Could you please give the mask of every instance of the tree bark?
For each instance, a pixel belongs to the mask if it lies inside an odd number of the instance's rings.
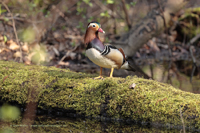
[[[187,2],[184,0],[161,0],[161,2],[158,2],[157,8],[154,9],[150,11],[146,17],[138,24],[131,28],[131,30],[120,37],[116,44],[114,43],[117,47],[119,47],[123,48],[124,51],[127,56],[133,56],[139,48],[143,46],[148,40],[160,34],[164,29],[166,25],[167,28],[169,21],[170,23],[171,15],[182,9]]]

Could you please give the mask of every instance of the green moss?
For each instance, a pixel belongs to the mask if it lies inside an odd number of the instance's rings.
[[[79,113],[95,117],[103,113],[107,113],[107,117],[140,120],[166,124],[182,125],[180,117],[180,107],[182,111],[184,120],[186,126],[200,128],[200,120],[199,116],[200,112],[200,95],[182,91],[173,87],[170,85],[151,80],[136,77],[118,78],[106,78],[103,80],[93,80],[94,75],[73,72],[69,70],[59,69],[54,67],[36,66],[28,66],[23,64],[12,62],[0,61],[0,81],[1,79],[0,90],[1,100],[16,101],[21,104],[24,104],[33,101],[38,102],[38,107],[45,108],[43,109],[56,107],[66,109],[72,109]],[[133,89],[129,89],[129,87],[133,82],[137,86]]]

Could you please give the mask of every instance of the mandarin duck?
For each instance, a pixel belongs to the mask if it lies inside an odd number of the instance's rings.
[[[94,63],[99,66],[100,66],[100,76],[95,78],[96,79],[102,79],[102,68],[111,68],[110,77],[113,77],[113,74],[114,68],[120,69],[124,69],[131,70],[132,68],[129,63],[130,62],[126,61],[125,55],[123,49],[121,48],[117,48],[111,45],[104,45],[100,39],[98,34],[99,32],[104,33],[105,33],[102,29],[100,24],[97,22],[90,22],[87,27],[86,34],[85,32],[84,42],[86,45],[86,54],[89,59]]]

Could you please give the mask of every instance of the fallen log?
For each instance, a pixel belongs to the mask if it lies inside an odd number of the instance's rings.
[[[56,67],[47,67],[43,66],[27,65],[14,62],[0,61],[0,100],[10,102],[15,101],[24,105],[31,102],[36,102],[38,107],[45,109],[58,108],[75,111],[76,114],[80,114],[89,117],[99,117],[99,116],[112,119],[116,119],[124,121],[142,121],[157,124],[155,123],[171,126],[182,126],[184,121],[185,127],[199,129],[200,127],[200,95],[182,91],[167,84],[136,77],[116,78],[105,78],[102,80],[94,80],[95,75],[73,72],[69,70],[54,68]]]

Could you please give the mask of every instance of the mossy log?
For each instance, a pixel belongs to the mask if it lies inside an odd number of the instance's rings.
[[[105,78],[102,80],[93,80],[94,75],[73,72],[69,70],[54,68],[56,67],[47,67],[43,66],[27,65],[14,62],[0,61],[0,77],[1,81],[0,90],[0,95],[1,101],[16,101],[20,104],[25,104],[31,102],[37,102],[39,107],[43,109],[54,108],[60,108],[68,110],[74,110],[78,114],[82,114],[86,116],[96,117],[103,116],[107,118],[127,120],[145,121],[152,123],[161,123],[165,125],[173,126],[182,125],[182,119],[186,127],[192,127],[198,129],[200,128],[200,95],[182,91],[167,84],[136,77],[118,78]],[[131,90],[129,86],[134,83],[137,85]]]

